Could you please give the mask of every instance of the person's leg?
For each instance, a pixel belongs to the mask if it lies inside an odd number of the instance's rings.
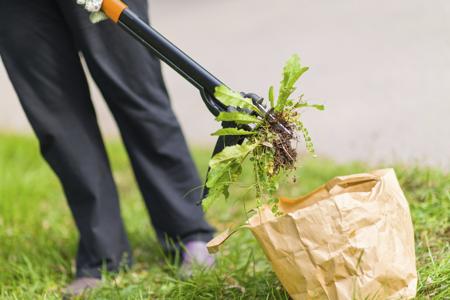
[[[110,270],[116,270],[123,261],[124,255],[131,259],[129,246],[121,218],[117,193],[91,101],[87,84],[76,48],[72,41],[70,32],[59,8],[54,0],[16,0],[12,1],[0,1],[0,54],[26,114],[39,140],[42,154],[59,177],[66,195],[80,234],[79,247],[77,257],[77,276],[100,276],[100,270],[104,265]]]
[[[93,76],[109,105],[117,122],[129,154],[136,177],[149,211],[152,222],[160,240],[163,244],[166,236],[176,241],[180,240],[186,242],[193,240],[208,241],[212,236],[213,230],[204,219],[201,207],[195,204],[200,198],[201,182],[189,152],[178,122],[171,108],[161,73],[159,61],[146,49],[117,26],[109,21],[94,25],[88,23],[87,14],[80,9],[76,9],[70,1],[60,0],[61,5]],[[147,4],[145,0],[132,0],[127,3],[146,20],[147,18]]]

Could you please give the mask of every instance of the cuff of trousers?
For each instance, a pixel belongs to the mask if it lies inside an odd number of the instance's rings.
[[[81,278],[85,277],[102,279],[102,273],[100,269],[96,268],[86,269],[85,268],[77,270],[75,278]],[[111,271],[114,272],[118,272],[116,271]]]
[[[98,267],[82,267],[77,269],[75,278],[89,277],[101,279],[102,277],[102,273],[106,271],[110,273],[117,273],[121,270],[123,270],[130,269],[133,263],[132,259],[128,253],[126,253],[123,257],[122,261],[120,264],[116,265],[105,263],[102,265]]]

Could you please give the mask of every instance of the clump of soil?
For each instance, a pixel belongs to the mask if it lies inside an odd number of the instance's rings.
[[[297,152],[293,144],[296,144],[296,138],[295,134],[296,128],[295,124],[292,123],[287,120],[286,119],[282,112],[272,112],[277,122],[269,122],[270,130],[275,134],[275,138],[271,141],[274,151],[274,169],[273,167],[274,174],[278,174],[279,170],[289,170],[295,168],[295,163],[297,159]],[[290,133],[288,133],[277,124],[280,124],[290,131]]]

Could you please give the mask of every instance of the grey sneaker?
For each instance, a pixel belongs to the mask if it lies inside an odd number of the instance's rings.
[[[80,277],[82,278],[78,278],[73,281],[65,288],[64,293],[63,299],[71,299],[72,297],[76,297],[81,295],[88,290],[93,290],[91,289],[98,288],[101,284],[101,279],[90,277]]]
[[[185,248],[182,254],[182,263],[180,269],[180,275],[185,278],[191,277],[195,266],[204,269],[209,269],[213,267],[215,263],[215,258],[211,255],[209,253],[206,247],[207,243],[202,241],[192,241],[185,244]]]

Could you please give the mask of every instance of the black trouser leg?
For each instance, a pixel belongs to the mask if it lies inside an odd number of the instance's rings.
[[[135,174],[150,214],[152,222],[160,240],[164,243],[165,235],[176,241],[202,240],[206,241],[211,238],[213,230],[205,221],[202,210],[196,203],[199,199],[202,184],[190,155],[178,122],[171,108],[161,73],[160,62],[135,40],[110,21],[94,25],[88,23],[86,13],[74,5],[73,1],[59,0],[60,4],[92,74],[103,94],[117,122],[130,157]],[[128,2],[131,8],[147,19],[147,4],[145,0],[132,0]]]
[[[109,270],[116,270],[121,262],[125,253],[131,260],[129,247],[120,215],[118,197],[90,98],[88,88],[75,45],[72,40],[70,30],[55,0],[32,1],[28,0],[15,0],[13,1],[0,1],[0,54],[6,68],[28,118],[39,139],[42,154],[59,177],[66,195],[80,235],[77,263],[77,276],[100,276],[99,268],[106,265]]]

